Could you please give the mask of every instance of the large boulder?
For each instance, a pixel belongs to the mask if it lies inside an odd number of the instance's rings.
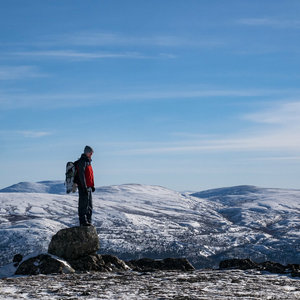
[[[81,257],[93,254],[96,254],[97,250],[99,250],[99,240],[95,226],[81,226],[79,227],[75,227],[63,229],[57,232],[52,238],[48,248],[48,253],[58,256],[67,260],[75,260]]]
[[[22,262],[18,267],[15,273],[17,275],[30,275],[47,274],[60,273],[58,274],[67,273],[74,273],[75,271],[68,263],[58,258],[52,256],[48,254],[40,254],[40,255],[30,258]]]
[[[126,263],[135,271],[150,271],[167,270],[171,270],[190,271],[195,270],[195,269],[189,261],[185,258],[173,258],[157,259],[144,258],[136,260],[131,260],[127,262]]]

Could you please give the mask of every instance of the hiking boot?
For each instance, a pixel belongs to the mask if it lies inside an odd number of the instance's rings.
[[[92,224],[87,222],[88,223],[84,223],[79,226],[92,226]]]

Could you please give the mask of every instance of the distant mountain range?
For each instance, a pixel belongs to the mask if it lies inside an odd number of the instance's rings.
[[[147,257],[157,258],[172,257],[187,257],[196,267],[210,267],[217,266],[220,260],[233,257],[242,258],[249,257],[258,261],[269,260],[285,263],[300,263],[300,190],[258,188],[253,186],[242,186],[223,188],[193,193],[179,193],[160,186],[133,184],[101,187],[97,188],[93,198],[94,207],[93,222],[97,229],[101,245],[100,253],[112,253],[124,259]],[[77,210],[77,194],[66,195],[63,181],[43,181],[36,183],[25,182],[0,190],[0,265],[7,264],[15,253],[45,252],[52,235],[62,228],[78,225]]]
[[[39,193],[60,194],[66,194],[66,189],[63,181],[41,181],[36,183],[30,182],[21,182],[10,186],[0,190],[1,193],[13,193],[11,192],[18,193]]]

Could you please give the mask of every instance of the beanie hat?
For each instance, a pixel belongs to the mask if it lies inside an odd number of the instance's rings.
[[[91,148],[93,147],[91,147],[87,145],[88,146],[85,146],[84,150],[84,154],[90,153],[95,151]]]

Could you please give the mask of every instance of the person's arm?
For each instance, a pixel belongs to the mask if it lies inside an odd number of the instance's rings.
[[[86,180],[85,177],[85,173],[86,163],[83,159],[79,160],[78,165],[78,173],[80,182],[83,189],[87,190]]]

